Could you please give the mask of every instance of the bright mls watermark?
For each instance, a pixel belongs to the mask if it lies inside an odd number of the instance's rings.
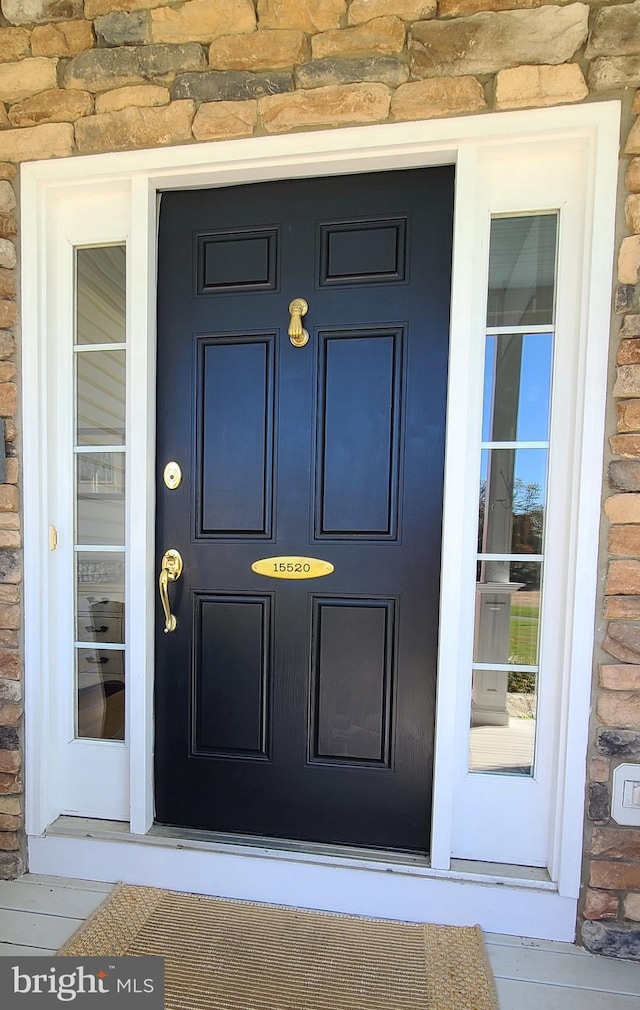
[[[79,957],[8,957],[0,958],[0,1006],[5,1010],[20,1008],[27,1010],[72,1004],[75,1010],[84,1010],[88,1007],[98,1010],[137,1008],[141,1010],[164,1010],[164,958],[155,956]]]

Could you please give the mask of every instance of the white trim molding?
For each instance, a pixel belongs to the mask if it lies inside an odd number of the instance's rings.
[[[492,930],[571,940],[580,880],[586,743],[589,715],[610,305],[620,110],[618,101],[549,109],[309,133],[36,162],[22,165],[22,279],[24,436],[26,804],[31,870],[197,889],[234,896],[436,921],[477,921]],[[155,610],[154,534],[155,302],[157,199],[162,190],[235,185],[270,180],[422,167],[455,163],[456,189],[432,845],[429,872],[382,868],[327,855],[320,866],[289,853],[212,843],[197,849],[167,845],[148,833],[153,823],[153,617]],[[546,867],[545,886],[524,886],[505,871],[491,879],[452,871],[452,857],[512,863],[499,844],[526,809],[528,789],[501,776],[467,775],[475,549],[489,224],[491,213],[524,213],[557,210],[561,218],[557,328],[573,351],[556,362],[563,380],[554,425],[565,433],[561,450],[551,457],[551,480],[560,486],[556,525],[547,532],[547,556],[556,551],[559,576],[550,593],[549,658],[553,687],[540,696],[545,723],[544,755],[534,782],[546,804],[535,856],[519,860]],[[65,701],[56,677],[73,595],[70,570],[62,560],[69,547],[71,517],[61,515],[70,477],[56,454],[55,434],[65,411],[63,370],[73,282],[63,244],[127,242],[128,274],[127,484],[132,504],[127,513],[127,746],[114,748],[113,777],[98,783],[114,793],[109,811],[82,799],[84,786],[70,801],[64,741]],[[127,839],[63,836],[49,827],[63,813],[128,821]],[[48,551],[48,524],[60,530],[60,553]]]
[[[519,878],[506,867],[452,869],[440,872],[419,866],[352,856],[305,853],[238,844],[212,843],[148,836],[144,839],[124,833],[104,831],[82,824],[70,835],[53,829],[44,836],[30,838],[29,858],[40,874],[71,875],[80,879],[123,882],[226,897],[407,921],[426,921],[452,925],[481,924],[486,931],[548,939],[572,940],[575,932],[575,900],[561,896],[550,882]]]

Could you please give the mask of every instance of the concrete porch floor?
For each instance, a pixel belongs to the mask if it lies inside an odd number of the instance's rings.
[[[571,944],[518,938],[496,934],[485,934],[489,956],[496,979],[501,1010],[636,1010],[640,1004],[640,963],[593,956]],[[53,954],[109,894],[113,885],[88,881],[27,874],[18,880],[0,882],[0,956]]]

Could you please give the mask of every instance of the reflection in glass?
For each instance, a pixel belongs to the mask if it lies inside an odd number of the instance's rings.
[[[532,776],[535,748],[536,722],[536,674],[527,672],[482,671],[473,672],[473,699],[469,755],[469,771],[475,772]],[[491,704],[498,697],[506,701],[493,722],[488,716]]]
[[[478,553],[521,554],[540,554],[542,550],[543,529],[546,498],[547,449],[486,449],[482,451],[479,502]]]
[[[125,562],[123,553],[77,552],[76,557],[77,585],[76,618],[77,627],[76,634],[77,641],[116,644],[124,644],[124,586]]]
[[[553,338],[552,333],[488,335],[486,339],[484,387],[483,431],[482,441],[544,441],[548,440]]]
[[[125,439],[125,351],[89,351],[77,353],[77,445],[122,445]]]
[[[474,646],[474,663],[513,666],[512,670],[494,669],[475,669],[473,673],[469,767],[471,771],[498,772],[505,774],[532,774],[535,738],[536,692],[537,675],[535,670],[518,669],[522,667],[537,667],[540,629],[541,563],[524,559],[518,562],[492,561],[480,562],[476,598],[476,612]]]
[[[491,224],[487,326],[547,325],[553,322],[556,248],[557,214],[494,218]]]
[[[124,544],[125,530],[124,466],[126,457],[120,452],[77,453],[77,518],[76,543],[86,545],[107,545],[120,546]]]
[[[545,526],[553,347],[557,214],[494,218],[491,225],[487,326],[503,329],[507,332],[486,334],[482,447],[479,501],[478,550],[469,765],[470,771],[532,776],[534,764],[541,605],[541,584]],[[526,327],[540,327],[540,332],[527,332]],[[522,328],[525,332],[512,333],[508,328]]]
[[[125,687],[124,674],[124,651],[112,649],[108,650],[79,649],[76,650],[77,672],[77,736],[83,738],[124,740]]]
[[[93,248],[80,248],[76,250],[76,344],[122,343],[126,340],[125,318],[126,298],[125,245]]]
[[[104,547],[125,547],[125,425],[126,357],[124,349],[98,349],[97,345],[125,344],[126,338],[126,254],[124,245],[76,249],[75,334],[75,418],[76,522],[74,543],[88,549],[75,552],[76,605],[75,609],[76,735],[81,738],[117,740],[125,739],[125,653],[124,648],[125,556],[123,550],[106,551]],[[122,450],[96,451],[93,447],[122,446]]]
[[[476,618],[474,644],[474,662],[505,664],[521,666],[536,666],[538,657],[538,638],[540,614],[541,563],[523,559],[523,562],[489,561],[479,563],[481,578],[476,587]]]

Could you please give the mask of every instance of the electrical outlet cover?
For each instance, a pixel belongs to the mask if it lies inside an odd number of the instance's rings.
[[[613,776],[612,817],[620,825],[640,826],[640,764],[625,763],[618,766],[615,770]]]

